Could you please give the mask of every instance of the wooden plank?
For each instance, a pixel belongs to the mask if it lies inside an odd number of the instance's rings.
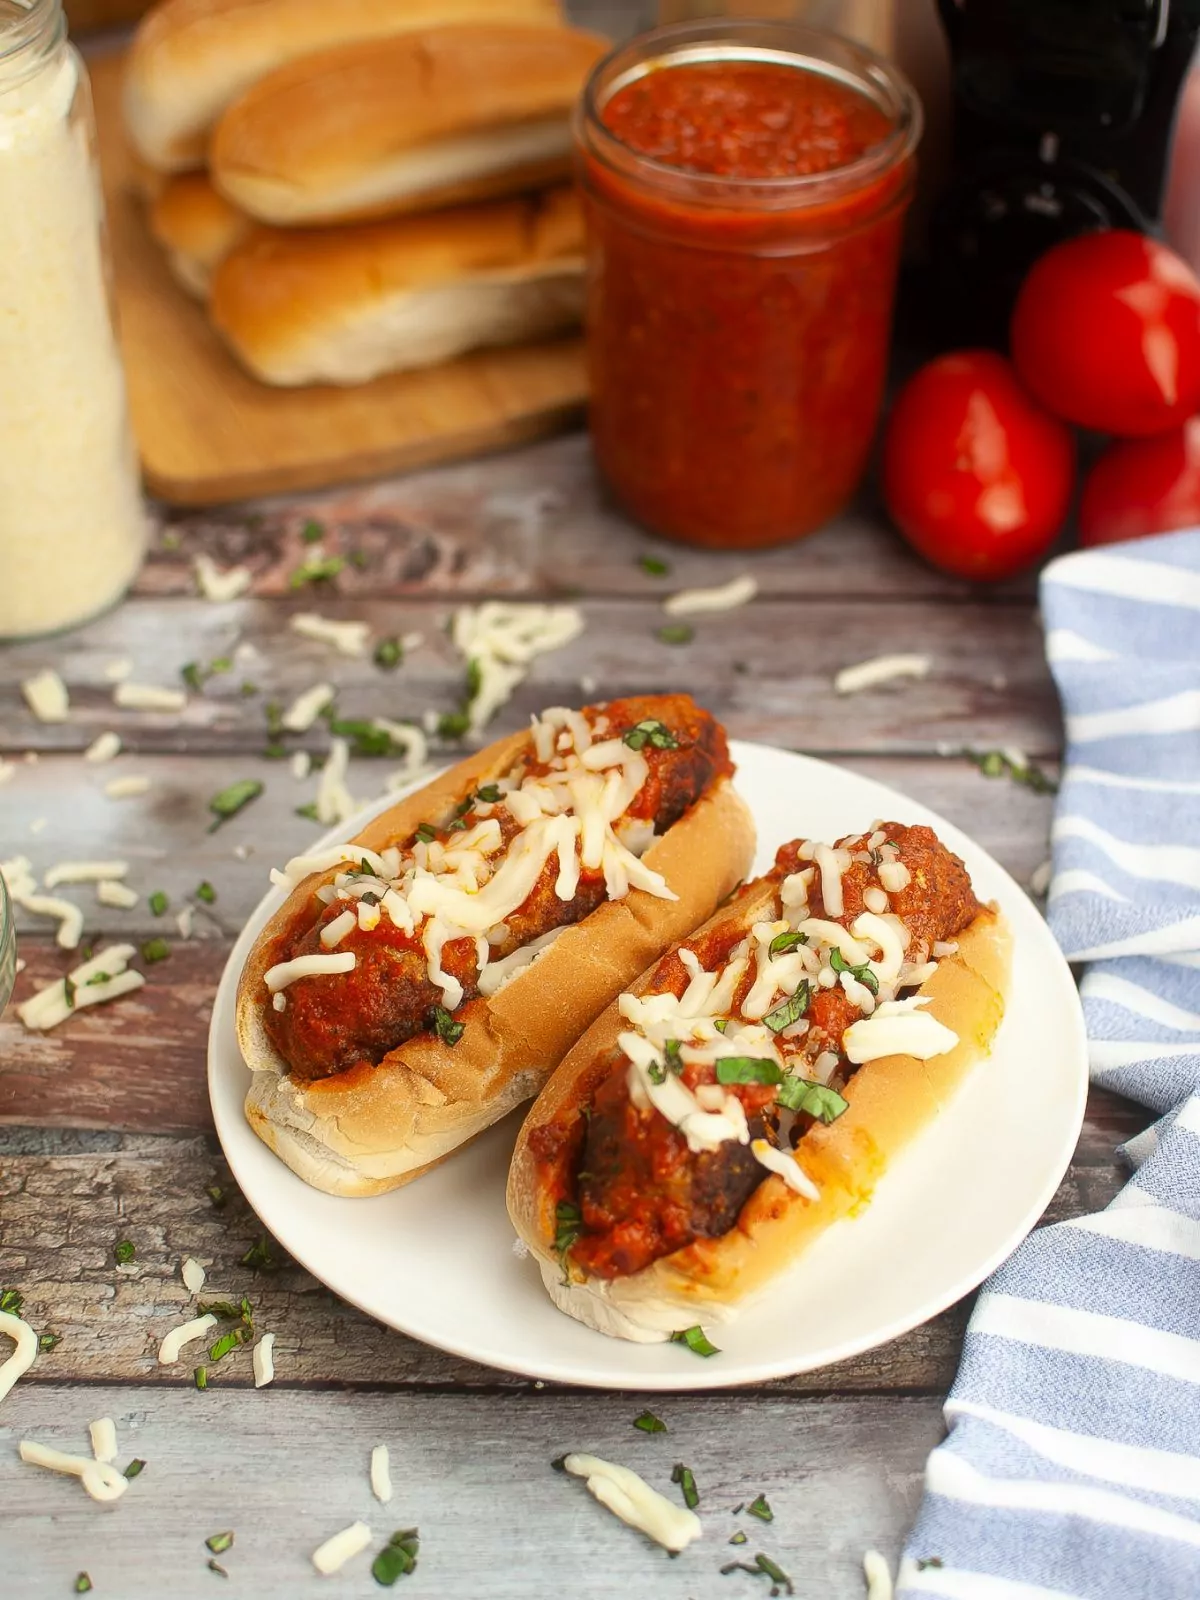
[[[110,54],[90,62],[107,203],[115,291],[132,418],[148,490],[166,500],[196,505],[361,479],[513,445],[577,421],[586,393],[582,341],[575,335],[526,346],[485,351],[424,371],[384,376],[369,384],[278,389],[253,380],[226,352],[199,305],[175,283],[145,224],[142,202],[134,195],[120,112],[120,57]]]
[[[421,1540],[418,1570],[402,1591],[449,1600],[550,1600],[652,1594],[662,1600],[756,1600],[767,1588],[744,1574],[720,1575],[725,1564],[761,1549],[791,1574],[797,1594],[832,1600],[862,1600],[862,1550],[876,1545],[894,1562],[918,1504],[924,1460],[942,1432],[936,1400],[791,1401],[781,1398],[714,1397],[655,1401],[670,1431],[653,1437],[631,1427],[641,1407],[634,1397],[579,1395],[493,1397],[383,1394],[333,1397],[266,1391],[251,1398],[98,1387],[85,1393],[18,1388],[6,1405],[0,1437],[33,1436],[74,1452],[86,1446],[89,1419],[113,1416],[124,1461],[135,1453],[147,1463],[113,1515],[101,1515],[75,1482],[19,1466],[7,1470],[0,1564],[21,1600],[57,1600],[86,1569],[98,1597],[169,1592],[177,1600],[211,1600],[219,1582],[206,1568],[205,1536],[233,1530],[235,1544],[221,1559],[238,1594],[295,1596],[316,1586],[308,1556],[321,1540],[360,1517],[374,1530],[375,1543],[337,1578],[338,1593],[364,1597],[378,1592],[368,1575],[371,1556],[397,1528],[418,1527]],[[673,1500],[672,1463],[686,1460],[696,1476],[705,1536],[675,1561],[591,1500],[581,1482],[552,1471],[551,1459],[574,1447],[634,1466]],[[370,1449],[388,1442],[396,1495],[386,1509],[372,1499],[366,1476]],[[770,1526],[735,1510],[763,1491],[775,1514]],[[727,1542],[738,1527],[750,1538],[740,1550]]]
[[[179,1262],[192,1255],[208,1267],[211,1294],[250,1293],[262,1323],[281,1335],[280,1373],[288,1383],[352,1385],[458,1383],[524,1385],[467,1361],[432,1351],[381,1327],[323,1289],[302,1269],[280,1253],[281,1269],[265,1276],[238,1265],[263,1230],[236,1189],[210,1138],[124,1137],[115,1148],[56,1155],[52,1139],[34,1154],[7,1153],[0,1162],[0,1286],[22,1289],[33,1326],[62,1334],[62,1343],[36,1367],[30,1382],[133,1380],[169,1385],[190,1381],[190,1369],[161,1369],[154,1358],[158,1340],[168,1328],[185,1319],[190,1299],[179,1280]],[[939,1391],[953,1378],[967,1307],[962,1306],[877,1351],[775,1386],[793,1392],[872,1390]],[[1114,1097],[1095,1092],[1075,1162],[1046,1214],[1050,1222],[1105,1206],[1128,1176],[1114,1157],[1114,1144],[1146,1124],[1147,1114]],[[170,1039],[165,1039],[159,1062],[135,1064],[129,1071],[166,1079],[180,1096],[188,1091]],[[220,1366],[219,1385],[250,1383],[249,1360],[239,1355]],[[122,1238],[134,1242],[135,1264],[116,1267],[112,1250]],[[215,1182],[229,1197],[223,1209],[214,1209],[205,1192]],[[136,1093],[129,1089],[124,1103],[136,1107]]]
[[[816,752],[891,754],[968,746],[1016,745],[1042,757],[1056,754],[1060,738],[1059,714],[1034,612],[1029,606],[947,605],[919,599],[888,608],[863,601],[780,601],[773,598],[697,623],[693,642],[673,647],[657,637],[665,616],[655,602],[581,601],[586,630],[566,647],[538,659],[495,725],[496,734],[519,725],[544,705],[586,699],[583,680],[607,697],[683,685],[725,719],[733,735]],[[15,644],[0,660],[1,683],[10,684],[49,664],[60,670],[73,696],[67,723],[38,724],[11,688],[0,700],[0,751],[81,749],[102,730],[113,728],[137,751],[226,751],[243,757],[264,748],[264,699],[285,700],[323,677],[338,687],[343,715],[418,719],[427,709],[450,710],[463,693],[465,667],[445,632],[448,610],[437,603],[327,600],[309,594],[289,604],[247,600],[224,606],[176,599],[166,615],[160,602],[140,598],[61,639]],[[104,668],[116,657],[132,658],[140,680],[178,685],[183,664],[229,655],[239,638],[260,653],[249,665],[212,680],[180,715],[116,710]],[[367,621],[375,638],[418,632],[423,640],[399,671],[384,674],[368,659],[350,659],[289,630],[291,613],[314,608],[326,615]],[[841,667],[879,654],[916,649],[932,656],[933,671],[923,683],[892,683],[847,700],[830,692],[833,675]],[[248,678],[263,692],[247,700],[238,690]]]
[[[689,586],[713,584],[748,569],[771,596],[862,598],[885,604],[917,596],[998,601],[1032,597],[1036,583],[1031,575],[983,589],[941,573],[918,558],[888,529],[869,489],[857,506],[803,543],[749,555],[698,550],[650,538],[623,517],[596,481],[587,436],[578,432],[512,452],[319,495],[211,510],[164,512],[137,587],[140,594],[194,594],[192,562],[204,550],[221,566],[249,565],[256,596],[289,595],[290,576],[312,552],[300,534],[313,521],[322,527],[326,552],[366,563],[346,566],[333,582],[332,592],[352,596],[508,594],[543,598],[582,586],[589,595],[646,598]],[[668,574],[648,574],[639,562],[643,555],[669,564]]]
[[[137,940],[162,932],[174,941],[174,915],[184,903],[193,903],[197,937],[232,939],[267,889],[269,869],[308,846],[318,829],[295,809],[311,801],[318,777],[297,783],[285,762],[218,756],[146,755],[95,768],[68,754],[52,754],[19,768],[4,790],[4,851],[27,854],[39,874],[63,858],[125,860],[131,865],[127,882],[143,897],[136,908],[122,912],[99,907],[89,886],[62,889],[85,909],[88,938],[103,934]],[[934,807],[963,828],[1025,884],[1047,854],[1053,797],[1004,780],[989,780],[963,757],[857,757],[842,764]],[[263,796],[215,833],[208,833],[207,801],[234,776],[256,778],[265,784]],[[382,793],[385,776],[395,770],[395,762],[354,761],[348,778],[352,792],[364,800]],[[102,784],[122,770],[147,776],[152,786],[145,796],[117,802],[104,796]],[[35,938],[46,936],[47,922],[18,910],[18,930]],[[151,892],[167,892],[172,915],[156,919],[146,902]],[[195,890],[203,880],[213,884],[218,897],[212,906],[196,901]],[[803,801],[798,796],[796,830],[803,832]]]

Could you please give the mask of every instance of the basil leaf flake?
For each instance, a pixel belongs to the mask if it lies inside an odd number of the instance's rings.
[[[701,1326],[695,1325],[687,1329],[673,1332],[669,1342],[684,1343],[694,1354],[707,1358],[719,1353],[719,1349],[709,1341]]]
[[[497,784],[489,784],[483,786],[476,791],[475,800],[483,803],[494,804],[500,802],[503,797]]]
[[[802,1018],[808,1009],[811,997],[811,987],[808,980],[802,980],[791,997],[763,1017],[764,1025],[773,1033],[778,1034]]]
[[[773,1085],[780,1083],[783,1077],[782,1069],[771,1060],[746,1056],[718,1058],[716,1065],[717,1082],[723,1084],[750,1084]]]
[[[148,904],[152,914],[156,917],[160,917],[165,914],[169,906],[168,896],[163,891],[155,891],[149,897]]]
[[[377,1556],[372,1565],[372,1574],[379,1586],[392,1587],[399,1577],[411,1574],[416,1567],[419,1548],[418,1530],[412,1529],[395,1533],[389,1542]]]
[[[194,1384],[196,1389],[202,1391],[206,1390],[208,1386],[208,1378],[207,1369],[203,1364],[194,1368]]]
[[[455,1047],[465,1032],[465,1024],[454,1020],[452,1013],[443,1006],[437,1005],[432,1008],[433,1026],[439,1040],[449,1047]]]
[[[661,642],[673,646],[682,646],[688,644],[694,639],[695,631],[691,625],[684,623],[666,625],[657,630],[657,636]]]
[[[794,1076],[787,1076],[781,1083],[776,1097],[777,1103],[791,1111],[809,1115],[828,1126],[848,1109],[848,1102],[835,1090],[824,1085]]]
[[[23,1294],[17,1290],[7,1289],[0,1292],[0,1311],[16,1316],[20,1315],[23,1302]]]
[[[39,1352],[47,1353],[51,1351],[61,1342],[62,1336],[49,1331],[42,1333],[38,1339],[38,1346]]]
[[[649,1410],[645,1410],[634,1419],[633,1426],[637,1429],[646,1433],[664,1433],[668,1431],[667,1426],[663,1421]]]
[[[646,719],[624,733],[621,739],[628,747],[638,752],[648,744],[655,749],[664,750],[680,748],[676,737],[661,721],[654,719]]]
[[[141,957],[147,965],[156,963],[168,958],[171,953],[171,947],[163,937],[155,937],[143,943],[141,947]]]
[[[684,1503],[689,1510],[695,1510],[699,1503],[700,1498],[692,1470],[683,1463],[676,1463],[672,1471],[671,1481],[679,1485]]]
[[[76,1594],[84,1594],[92,1591],[93,1587],[90,1577],[86,1571],[80,1571],[74,1581],[73,1590]]]
[[[264,785],[260,780],[247,779],[235,782],[211,798],[207,807],[216,819],[207,830],[211,833],[243,809],[247,805],[263,793]]]
[[[774,1514],[764,1494],[760,1493],[747,1507],[748,1514],[756,1517],[766,1522],[774,1521]]]
[[[652,576],[664,576],[670,573],[670,564],[665,560],[649,553],[644,553],[638,556],[638,563],[644,572]]]
[[[115,1261],[120,1264],[128,1264],[135,1259],[136,1252],[134,1244],[128,1240],[123,1240],[116,1243],[114,1250]]]
[[[123,1475],[127,1481],[131,1481],[141,1474],[146,1465],[145,1459],[135,1458],[125,1467]]]
[[[235,1535],[233,1531],[224,1531],[207,1537],[204,1542],[212,1554],[224,1554],[234,1545]]]
[[[768,950],[771,956],[794,952],[799,947],[808,943],[808,935],[794,930],[787,930],[775,936],[770,943]]]
[[[879,990],[879,984],[877,976],[867,963],[857,966],[853,966],[846,962],[839,949],[835,947],[830,953],[830,968],[837,973],[847,973],[877,997]]]

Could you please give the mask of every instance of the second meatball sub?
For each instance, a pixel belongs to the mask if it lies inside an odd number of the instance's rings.
[[[977,900],[965,867],[927,828],[883,822],[830,846],[801,840],[780,849],[774,869],[663,960],[586,1035],[535,1104],[520,1137],[510,1177],[509,1204],[517,1229],[541,1258],[545,1283],[560,1307],[606,1332],[637,1339],[660,1339],[705,1317],[719,1317],[776,1273],[814,1234],[867,1199],[888,1158],[931,1117],[999,1024],[1007,978],[1007,937],[997,915]]]
[[[341,1193],[371,1193],[406,1181],[538,1090],[549,1069],[620,988],[712,909],[743,875],[753,848],[752,826],[730,783],[733,769],[722,727],[686,695],[636,697],[575,711],[556,707],[535,720],[530,731],[499,742],[385,813],[352,844],[290,863],[282,878],[298,885],[259,941],[238,991],[242,1050],[254,1073],[246,1113],[259,1134],[308,1181]]]

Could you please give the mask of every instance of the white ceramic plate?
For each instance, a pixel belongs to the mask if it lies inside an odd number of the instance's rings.
[[[934,813],[888,788],[826,763],[755,744],[734,744],[739,787],[754,813],[760,840],[755,871],[767,868],[779,843],[802,835],[830,839],[865,828],[877,817],[930,825],[965,859],[980,897],[1001,903],[1014,932],[1015,958],[1011,1003],[991,1056],[976,1069],[947,1112],[884,1177],[867,1212],[828,1231],[767,1297],[713,1334],[723,1353],[705,1360],[678,1345],[635,1345],[596,1334],[553,1309],[533,1261],[518,1259],[504,1201],[505,1178],[519,1112],[432,1173],[394,1193],[374,1199],[337,1199],[308,1188],[253,1135],[241,1112],[248,1076],[234,1037],[234,1000],[238,975],[255,935],[282,901],[282,891],[269,892],[250,919],[227,964],[214,1006],[209,1043],[209,1087],[220,1141],[247,1200],[286,1249],[335,1292],[393,1328],[467,1358],[530,1376],[578,1384],[638,1390],[703,1389],[775,1378],[825,1365],[874,1347],[925,1321],[971,1290],[1009,1254],[1040,1217],[1069,1164],[1081,1126],[1087,1086],[1086,1042],[1074,981],[1040,914],[1017,884],[980,848]],[[365,813],[325,841],[349,837],[361,827]]]

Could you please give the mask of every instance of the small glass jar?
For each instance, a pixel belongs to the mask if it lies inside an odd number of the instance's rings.
[[[813,532],[847,504],[863,475],[883,393],[904,214],[912,193],[920,105],[903,75],[871,51],[846,39],[791,23],[711,20],[659,28],[618,48],[596,66],[576,116],[577,160],[587,215],[589,260],[587,318],[592,437],[599,466],[623,506],[646,527],[671,538],[722,549],[775,545]],[[649,101],[676,69],[703,66],[709,76],[759,65],[807,74],[803,94],[858,107],[865,96],[877,137],[824,170],[760,177],[694,170],[642,153],[608,127],[605,114],[618,94],[653,73],[644,88]],[[701,95],[690,124],[708,113]],[[739,129],[723,123],[734,145]],[[685,109],[671,126],[689,124]]]
[[[0,637],[38,634],[68,627],[112,605],[133,580],[144,554],[147,532],[110,301],[103,201],[96,158],[90,86],[82,61],[67,39],[61,0],[0,0]]]
[[[3,873],[0,871],[0,1014],[4,1010],[12,994],[16,975],[16,942],[12,903],[9,897]]]

